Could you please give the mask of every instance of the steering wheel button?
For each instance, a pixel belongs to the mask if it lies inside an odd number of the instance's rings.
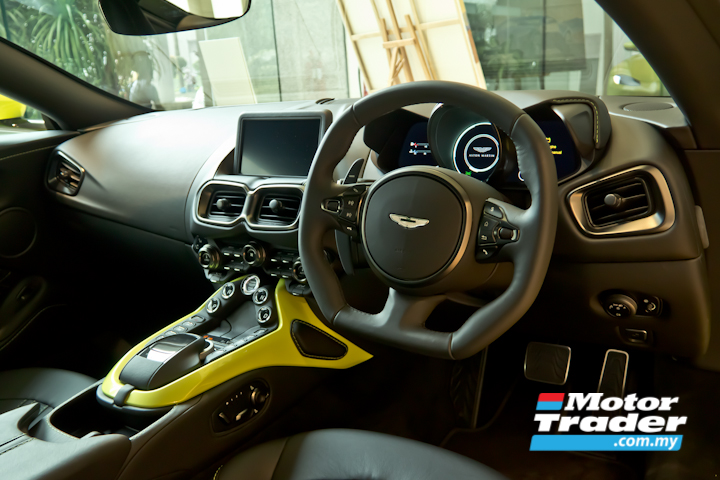
[[[494,204],[487,202],[489,203],[485,203],[484,209],[484,213],[488,215],[490,215],[499,219],[503,218],[504,214],[501,208],[498,206]]]
[[[500,239],[505,240],[509,240],[513,239],[515,233],[512,229],[501,227],[498,232],[498,235]]]
[[[358,233],[357,228],[353,225],[343,225],[343,232],[348,235],[352,237],[354,237],[358,235]]]
[[[344,197],[343,200],[343,211],[348,210],[353,210],[357,211],[358,204],[359,200],[359,197],[354,196],[350,196],[348,197]]]
[[[342,213],[341,214],[341,219],[346,221],[349,222],[355,222],[357,218],[357,210],[349,209],[343,209]]]
[[[487,259],[493,256],[497,252],[498,246],[488,245],[486,246],[482,246],[478,247],[476,254],[476,259],[479,261]]]
[[[335,199],[329,199],[331,200],[326,200],[325,204],[325,208],[326,210],[334,213],[338,213],[339,212],[341,207],[341,203],[339,200]]]
[[[487,244],[491,244],[496,243],[495,230],[499,223],[498,221],[487,216],[482,216],[480,223],[480,228],[478,234],[478,245]]]

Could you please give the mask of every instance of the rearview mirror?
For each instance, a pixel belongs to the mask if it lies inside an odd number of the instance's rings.
[[[251,0],[99,0],[100,8],[110,29],[116,33],[126,35],[150,35],[167,33],[204,28],[222,24],[232,21],[244,15],[249,10]]]

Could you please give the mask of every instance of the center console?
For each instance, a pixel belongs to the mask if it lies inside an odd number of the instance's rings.
[[[346,369],[370,359],[371,355],[327,327],[315,314],[305,297],[289,292],[286,280],[264,274],[247,275],[225,283],[197,309],[154,333],[127,352],[104,379],[69,400],[35,424],[24,420],[31,412],[16,410],[0,416],[0,425],[6,425],[14,447],[12,455],[0,455],[0,471],[4,471],[4,461],[45,455],[53,467],[26,470],[38,478],[91,478],[150,479],[187,478],[261,431],[271,421],[335,370]],[[95,465],[104,465],[104,470],[98,474]],[[60,465],[76,465],[66,471]]]

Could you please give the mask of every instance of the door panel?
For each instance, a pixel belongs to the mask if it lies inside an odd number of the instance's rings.
[[[53,131],[11,134],[0,136],[0,351],[26,327],[33,318],[51,302],[48,281],[42,276],[48,267],[48,255],[52,254],[53,230],[47,214],[47,204],[49,197],[45,190],[46,167],[49,155],[57,145],[77,134],[73,132]]]

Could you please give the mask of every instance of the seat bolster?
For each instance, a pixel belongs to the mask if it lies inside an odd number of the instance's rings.
[[[229,462],[219,468],[214,477],[214,480],[231,479],[271,480],[286,444],[288,438],[282,438],[259,445],[235,457]]]
[[[498,480],[506,478],[497,472],[464,456],[430,445],[394,436],[358,430],[330,429],[316,431],[293,436],[282,443],[273,442],[252,449],[237,456],[218,472],[217,480],[240,480],[246,478],[266,480],[315,480],[322,479],[345,480],[370,479],[397,480]],[[260,464],[266,464],[261,470],[257,470]],[[269,446],[268,451],[262,449]]]

